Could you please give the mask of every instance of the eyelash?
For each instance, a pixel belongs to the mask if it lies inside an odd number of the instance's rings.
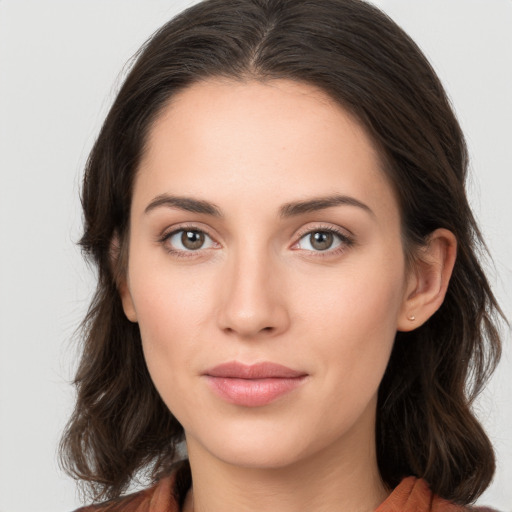
[[[180,258],[185,258],[196,257],[200,249],[196,251],[192,250],[186,251],[173,249],[167,242],[175,235],[181,232],[192,231],[192,232],[201,233],[205,235],[213,241],[217,245],[219,244],[211,237],[205,229],[199,228],[195,225],[182,225],[169,232],[165,232],[163,235],[158,238],[158,242],[162,245],[167,252],[175,257]]]
[[[355,244],[355,239],[333,226],[320,226],[306,229],[297,234],[297,241],[293,244],[292,249],[299,244],[303,238],[314,233],[331,233],[340,240],[340,246],[333,249],[327,249],[324,251],[315,251],[307,250],[308,253],[314,254],[314,257],[330,257],[340,255]],[[166,232],[158,238],[158,242],[163,245],[166,251],[176,257],[181,258],[185,258],[196,257],[201,248],[196,251],[192,250],[185,251],[181,250],[176,250],[169,246],[168,241],[175,235],[181,232],[187,231],[191,231],[203,234],[212,240],[214,244],[218,245],[205,229],[199,228],[195,225],[182,225],[169,232]],[[298,248],[293,250],[299,250]]]
[[[340,240],[340,246],[333,249],[328,249],[324,251],[308,251],[309,253],[313,253],[315,257],[321,258],[332,257],[340,255],[355,244],[354,238],[346,233],[332,226],[319,225],[313,228],[308,228],[297,234],[298,240],[294,245],[294,247],[305,237],[314,233],[331,233]]]

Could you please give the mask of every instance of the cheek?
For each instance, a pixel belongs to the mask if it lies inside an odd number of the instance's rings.
[[[154,251],[145,251],[133,249],[131,255],[129,270],[129,286],[141,334],[144,352],[149,371],[158,388],[178,381],[180,369],[194,361],[194,354],[200,353],[201,345],[199,330],[210,307],[208,300],[208,281],[197,272],[187,269],[178,271],[169,264],[168,257],[162,250],[160,255]]]
[[[156,279],[146,274],[146,278],[134,284],[133,289],[145,361],[152,380],[162,399],[174,416],[185,426],[191,423],[191,411],[199,409],[190,386],[190,377],[197,373],[197,365],[205,346],[199,334],[201,318],[204,313],[204,296],[195,292],[193,287],[185,285],[184,292],[179,280],[160,276]]]
[[[311,323],[320,328],[325,325],[332,324],[342,327],[344,331],[367,332],[380,326],[385,330],[395,330],[398,314],[402,305],[404,286],[404,277],[399,264],[388,264],[359,261],[354,264],[344,266],[337,269],[331,269],[324,275],[316,275],[308,279],[301,278],[297,279],[294,293],[297,297],[297,309],[307,313]]]
[[[195,347],[200,345],[199,332],[209,306],[204,290],[196,290],[188,284],[183,291],[179,281],[175,279],[167,282],[163,280],[153,283],[148,279],[139,290],[135,289],[136,299],[135,303],[144,349],[148,357],[154,353],[159,356],[166,355],[171,356],[193,351]],[[169,357],[167,361],[175,361],[176,357]]]
[[[348,388],[355,392],[367,389],[370,394],[378,385],[387,365],[395,337],[398,317],[402,304],[403,287],[404,283],[400,265],[365,265],[341,268],[336,274],[314,282],[303,282],[304,287],[296,290],[300,300],[297,310],[297,318],[302,318],[302,329],[309,332],[313,351],[318,357],[321,353],[320,370],[332,387],[342,384],[344,389]]]

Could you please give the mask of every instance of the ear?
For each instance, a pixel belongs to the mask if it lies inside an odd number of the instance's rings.
[[[122,249],[118,234],[116,234],[112,239],[110,246],[110,262],[112,271],[115,277],[117,288],[121,299],[124,312],[128,320],[132,322],[137,322],[137,317],[128,282],[128,268],[127,259],[123,253],[126,249]]]
[[[134,323],[138,322],[136,312],[133,301],[126,278],[122,278],[124,279],[118,284],[118,288],[121,299],[124,312],[128,320]]]
[[[423,324],[436,312],[443,303],[456,259],[457,243],[455,236],[451,231],[444,229],[437,229],[429,237],[427,244],[420,249],[412,268],[409,273],[403,304],[399,315],[397,327],[398,331],[411,331]]]

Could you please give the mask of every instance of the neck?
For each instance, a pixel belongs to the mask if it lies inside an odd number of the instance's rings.
[[[224,462],[206,452],[192,440],[188,440],[193,486],[187,497],[184,512],[219,512],[227,510],[237,510],[265,512],[339,512],[349,510],[353,512],[373,512],[389,494],[380,477],[378,470],[374,443],[361,450],[359,442],[347,443],[345,439],[342,447],[331,445],[322,452],[317,452],[312,456],[282,467],[272,468],[258,468],[242,467]]]

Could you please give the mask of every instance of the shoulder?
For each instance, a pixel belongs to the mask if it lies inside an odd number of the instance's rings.
[[[459,505],[441,498],[433,493],[425,480],[410,476],[412,477],[405,477],[398,486],[394,489],[386,500],[379,506],[375,512],[475,512],[498,512],[490,508],[465,506]]]
[[[75,512],[179,512],[179,506],[174,491],[174,487],[175,475],[171,475],[160,480],[154,485],[144,490],[122,497],[100,504],[83,507],[76,510]]]
[[[138,492],[113,500],[100,504],[83,507],[76,510],[75,512],[134,512],[150,511],[146,503],[151,500],[152,488],[151,488],[144,491]]]

